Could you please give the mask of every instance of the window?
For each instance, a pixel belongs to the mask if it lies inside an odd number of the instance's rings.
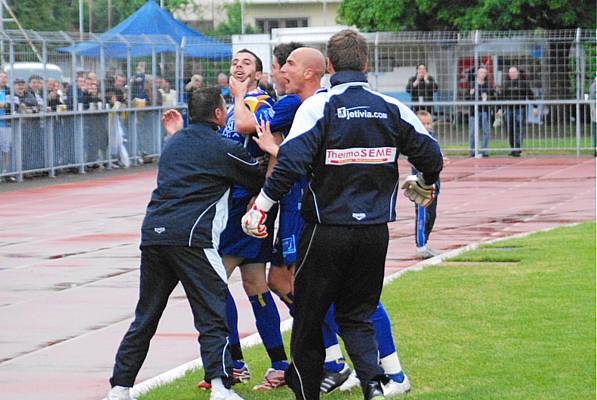
[[[256,21],[256,25],[259,30],[264,33],[271,33],[271,29],[282,28],[308,27],[308,18],[257,18]]]

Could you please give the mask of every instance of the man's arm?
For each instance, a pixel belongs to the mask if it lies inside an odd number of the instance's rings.
[[[252,157],[240,144],[224,139],[221,140],[225,142],[224,157],[226,158],[225,163],[225,175],[235,183],[243,186],[253,193],[257,193],[264,182],[264,171],[257,160]]]
[[[310,170],[314,159],[320,150],[324,128],[324,109],[325,101],[322,96],[315,95],[305,101],[298,110],[290,132],[288,136],[279,148],[277,162],[271,175],[267,180],[265,184],[250,210],[246,213],[241,222],[244,232],[249,235],[260,238],[267,236],[267,232],[264,225],[269,209],[286,194],[293,184]]]
[[[248,108],[245,103],[245,97],[248,91],[248,78],[243,82],[240,81],[231,76],[229,81],[231,94],[234,96],[234,111],[235,129],[240,134],[247,135],[255,132],[256,119],[253,113]]]

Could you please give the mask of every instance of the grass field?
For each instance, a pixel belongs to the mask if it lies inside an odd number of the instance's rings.
[[[414,387],[408,399],[595,399],[595,222],[534,234],[523,239],[502,241],[464,254],[441,265],[418,272],[408,272],[384,288],[383,302],[393,321],[393,329],[403,366]],[[245,358],[249,361],[254,377],[249,385],[236,386],[235,390],[247,399],[294,399],[288,388],[270,393],[253,393],[250,388],[259,382],[268,365],[265,351],[259,346],[245,350]],[[159,400],[208,399],[208,394],[195,388],[195,383],[201,379],[201,371],[197,371],[167,386],[161,387],[143,396],[143,400]],[[322,397],[329,399],[363,399],[359,390],[349,394],[333,394]]]

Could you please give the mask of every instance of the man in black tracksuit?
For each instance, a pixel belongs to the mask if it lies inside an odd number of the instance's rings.
[[[200,332],[199,340],[206,379],[223,383],[222,396],[212,398],[235,399],[239,397],[228,390],[232,382],[232,362],[228,345],[228,328],[226,319],[227,275],[218,252],[219,235],[227,224],[229,191],[233,184],[240,184],[256,193],[263,183],[263,172],[258,163],[239,144],[219,136],[218,127],[225,123],[226,111],[224,101],[216,87],[197,91],[189,105],[191,126],[175,133],[167,142],[160,158],[157,185],[152,195],[142,227],[140,293],[134,320],[119,347],[113,372],[110,382],[113,388],[107,399],[125,399],[146,356],[150,341],[155,332],[169,296],[180,280],[191,305],[196,329]],[[176,111],[174,117],[182,128],[182,119]],[[164,117],[165,125],[172,114],[168,113]]]
[[[322,321],[330,305],[334,304],[339,330],[362,384],[366,399],[383,398],[383,386],[388,380],[379,364],[375,335],[369,319],[379,302],[383,281],[388,241],[387,223],[394,220],[398,182],[397,158],[400,152],[423,174],[406,179],[405,196],[426,206],[433,198],[434,184],[442,168],[442,156],[437,142],[429,135],[413,112],[397,100],[373,91],[368,86],[365,73],[367,66],[367,44],[362,36],[352,30],[344,30],[331,37],[327,45],[328,65],[332,87],[328,92],[318,93],[305,100],[297,112],[290,133],[280,147],[277,163],[255,203],[242,220],[246,234],[258,236],[265,232],[264,221],[271,206],[284,195],[299,177],[309,175],[310,183],[302,201],[302,214],[305,220],[305,227],[300,241],[295,280],[295,311],[291,343],[292,364],[287,372],[286,380],[298,399],[318,399],[325,355],[321,332]]]

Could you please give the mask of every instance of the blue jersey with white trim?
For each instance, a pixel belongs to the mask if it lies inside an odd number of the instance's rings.
[[[273,105],[275,101],[264,91],[258,88],[246,94],[244,100],[246,107],[255,115],[256,125],[263,121],[271,121],[274,115]],[[253,157],[262,157],[264,154],[256,143],[251,139],[251,135],[242,135],[236,131],[234,115],[234,104],[227,110],[226,124],[219,133],[224,137],[240,143]],[[232,190],[232,198],[241,198],[248,197],[251,193],[241,186],[235,185]]]
[[[335,225],[379,224],[395,220],[395,211],[398,182],[397,160],[400,153],[405,154],[416,168],[421,171],[426,182],[431,184],[436,181],[443,166],[442,155],[437,141],[429,135],[413,112],[398,100],[371,90],[363,73],[352,71],[343,71],[335,74],[331,79],[332,87],[328,92],[317,94],[305,100],[297,112],[290,133],[280,147],[277,163],[271,175],[267,180],[262,193],[274,201],[280,199],[301,176],[310,175],[310,182],[302,206],[302,214],[306,221]]]

